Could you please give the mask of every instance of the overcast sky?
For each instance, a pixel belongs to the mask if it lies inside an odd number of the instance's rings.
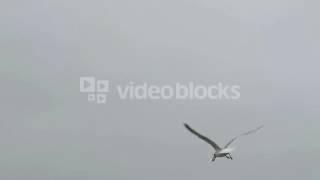
[[[0,1],[0,55],[1,59],[0,74],[1,88],[0,151],[0,178],[6,180],[73,180],[103,179],[114,180],[213,179],[284,180],[319,179],[320,145],[317,138],[320,134],[320,91],[319,76],[320,38],[319,3],[315,1],[289,0],[220,0],[90,0],[32,0],[26,1]],[[158,85],[193,82],[205,84],[223,83],[240,85],[240,100],[229,101],[225,100],[161,100],[157,101],[147,100],[137,101],[121,100],[111,93],[106,104],[97,104],[87,101],[87,95],[79,92],[79,80],[80,76],[94,76],[99,79],[109,79],[112,85],[116,84],[125,85],[132,81],[136,83],[146,82]],[[234,161],[219,157],[213,164],[209,162],[213,150],[184,129],[182,122],[187,122],[194,128],[215,140],[219,144],[223,145],[233,136],[262,124],[264,128],[256,134],[244,137],[233,144],[238,149],[232,154]]]

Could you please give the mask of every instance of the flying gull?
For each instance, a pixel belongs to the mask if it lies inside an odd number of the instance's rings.
[[[198,137],[209,144],[214,148],[215,152],[211,161],[216,161],[214,160],[218,157],[225,157],[232,160],[231,152],[235,149],[233,148],[229,148],[229,145],[233,142],[238,138],[242,136],[248,135],[256,132],[264,126],[260,126],[254,129],[241,134],[233,138],[222,148],[218,146],[215,142],[205,136],[204,136],[197,132],[188,125],[189,124],[184,123],[185,128]]]

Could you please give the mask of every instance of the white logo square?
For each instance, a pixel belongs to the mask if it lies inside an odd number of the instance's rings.
[[[96,97],[95,94],[88,94],[88,101],[95,101]]]
[[[95,92],[95,78],[93,77],[80,77],[80,92],[85,93],[91,93]]]
[[[107,80],[97,80],[97,92],[101,92],[99,93],[106,92],[104,93],[109,92],[109,81]]]
[[[97,94],[97,103],[99,104],[106,103],[107,97],[107,95],[105,94]]]

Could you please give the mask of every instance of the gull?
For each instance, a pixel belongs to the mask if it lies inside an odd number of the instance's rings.
[[[185,128],[198,137],[209,144],[214,148],[215,152],[211,160],[212,162],[215,161],[216,158],[221,157],[225,157],[232,160],[231,152],[235,149],[228,146],[238,138],[242,136],[248,135],[256,132],[264,126],[260,126],[254,129],[241,134],[233,138],[222,148],[218,146],[215,142],[205,136],[204,136],[197,132],[188,125],[189,124],[184,123]]]

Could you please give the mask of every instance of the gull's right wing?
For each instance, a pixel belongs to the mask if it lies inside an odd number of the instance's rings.
[[[195,135],[209,144],[216,150],[214,151],[218,151],[222,149],[215,143],[215,142],[204,136],[200,134],[190,127],[188,124],[184,123],[185,128],[189,130],[189,131]]]
[[[238,138],[242,136],[251,134],[256,132],[260,129],[264,127],[262,126],[264,125],[260,126],[254,129],[247,132],[241,134],[237,136],[232,139],[226,144],[224,148],[226,148],[233,142]]]

